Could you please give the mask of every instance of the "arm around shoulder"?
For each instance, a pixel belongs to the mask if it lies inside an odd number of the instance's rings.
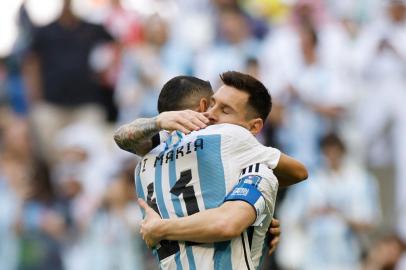
[[[238,236],[255,221],[256,213],[253,207],[245,202],[239,201],[230,201],[225,203],[219,207],[214,209],[210,209],[190,216],[181,218],[164,220],[160,230],[161,230],[160,234],[163,239],[171,240],[192,241],[202,243],[209,243],[229,240]]]
[[[162,130],[166,130],[171,131],[178,130],[186,134],[187,134],[194,130],[198,130],[205,127],[209,120],[202,114],[191,110],[185,110],[181,111],[169,111],[160,113],[159,115],[153,118],[141,118],[134,121],[119,128],[114,135],[114,139],[118,146],[122,149],[129,152],[135,153],[142,156],[148,153],[153,148],[152,138]]]
[[[140,118],[128,124],[122,126],[114,132],[114,139],[116,143],[121,149],[132,153],[137,154],[142,156],[149,152],[152,148],[152,137],[159,133],[160,129],[157,123],[156,118]]]

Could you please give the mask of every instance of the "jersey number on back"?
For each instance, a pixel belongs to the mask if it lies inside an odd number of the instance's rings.
[[[192,176],[191,169],[180,172],[180,177],[170,191],[173,194],[178,197],[183,193],[183,199],[186,205],[187,213],[189,216],[199,211],[194,189],[194,186],[186,186],[192,180]],[[161,261],[162,260],[167,257],[176,253],[179,249],[179,245],[177,241],[167,241],[163,240],[165,241],[161,241],[161,247],[158,251],[159,256]],[[155,198],[153,198],[154,188],[154,184],[152,181],[147,187],[147,193],[148,191],[147,200],[147,204],[157,212],[161,217]],[[186,241],[187,246],[195,243],[187,242]]]
[[[194,188],[195,187],[186,185],[192,180],[192,176],[191,169],[180,172],[180,178],[176,182],[174,186],[171,188],[170,192],[178,197],[183,193],[183,199],[185,203],[187,212],[188,216],[198,212],[199,210]],[[155,197],[153,200],[154,186],[153,182],[147,186],[147,193],[148,191],[147,200],[147,204],[152,208],[159,214],[160,214]]]
[[[189,169],[181,172],[180,177],[177,181],[175,185],[171,188],[170,192],[178,197],[182,194],[183,194],[183,199],[186,205],[187,213],[189,215],[199,212],[198,206],[193,185],[191,186],[187,186],[188,183],[192,180],[192,176],[191,169]]]

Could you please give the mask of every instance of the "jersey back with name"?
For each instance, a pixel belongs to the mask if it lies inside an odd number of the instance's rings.
[[[241,169],[251,164],[254,159],[260,162],[268,161],[273,158],[277,164],[278,153],[269,154],[269,150],[262,146],[255,151],[248,144],[247,148],[236,149],[235,135],[243,140],[245,136],[252,136],[245,130],[237,126],[224,124],[212,126],[185,136],[178,132],[172,134],[166,142],[155,148],[142,159],[136,169],[136,189],[138,197],[144,199],[164,219],[188,216],[203,210],[217,207],[222,204],[226,195],[238,181]],[[167,241],[161,241],[154,253],[158,257],[161,269],[250,269],[244,257],[244,236],[229,241],[211,244],[200,244],[189,242]]]

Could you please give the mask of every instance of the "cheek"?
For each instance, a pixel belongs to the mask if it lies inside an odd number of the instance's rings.
[[[219,113],[217,116],[217,122],[220,123],[234,123],[233,118],[228,115],[223,113]]]
[[[244,121],[241,120],[238,116],[231,114],[223,114],[219,117],[219,121],[223,122],[221,123],[226,123],[238,125],[244,125]]]

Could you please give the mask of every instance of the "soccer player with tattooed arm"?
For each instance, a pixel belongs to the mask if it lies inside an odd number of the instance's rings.
[[[139,198],[147,200],[148,205],[140,200],[146,215],[141,229],[144,239],[149,246],[154,246],[162,269],[175,269],[187,264],[194,269],[252,269],[258,266],[265,249],[266,234],[272,219],[278,185],[287,186],[301,181],[307,178],[306,168],[299,162],[275,149],[262,146],[253,136],[259,132],[271,109],[271,100],[267,89],[257,80],[247,75],[236,72],[227,72],[221,75],[224,84],[214,95],[209,83],[193,77],[177,77],[169,81],[163,88],[158,101],[159,116],[152,119],[139,119],[119,129],[115,135],[115,140],[121,148],[144,156],[136,170],[136,187]],[[180,130],[171,133],[162,131]]]

